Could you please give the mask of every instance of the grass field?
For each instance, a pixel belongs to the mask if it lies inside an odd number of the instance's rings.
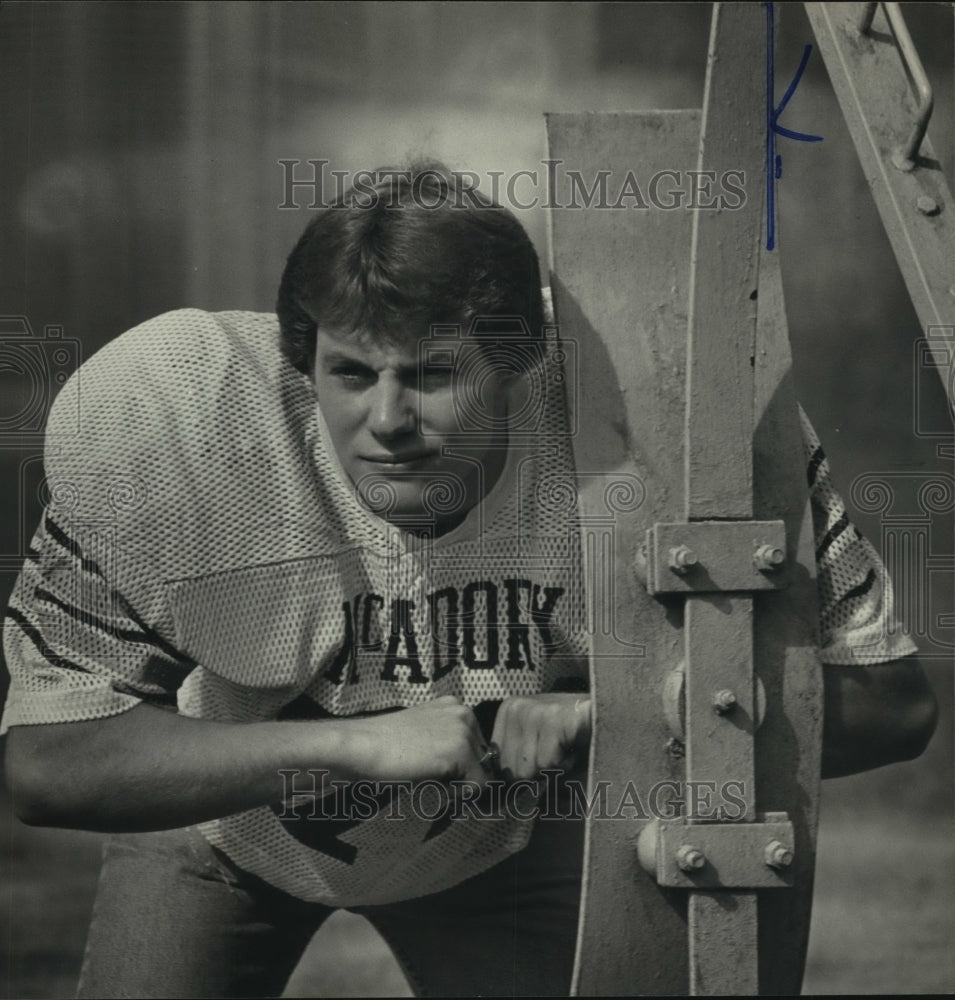
[[[841,819],[821,824],[809,956],[804,983],[804,994],[861,994],[951,993],[955,991],[955,856],[951,821],[930,826],[924,819],[896,817]]]
[[[824,809],[820,838],[815,901],[805,993],[955,993],[955,858],[951,822],[889,812],[856,814],[844,808]],[[54,998],[71,996],[81,959],[85,929],[95,888],[100,839],[97,835],[25,828],[11,818],[5,796],[0,811],[3,840],[0,854],[0,922],[3,938],[0,960],[0,993],[3,997]],[[363,919],[344,913],[334,916],[317,935],[288,986],[286,996],[337,997],[411,995],[403,977],[384,943]]]

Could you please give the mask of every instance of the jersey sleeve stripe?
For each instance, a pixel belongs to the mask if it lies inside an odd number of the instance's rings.
[[[196,666],[195,661],[187,656],[166,640],[143,620],[124,596],[117,591],[113,591],[114,595],[123,613],[140,629],[141,633],[148,642],[171,659],[182,665],[192,667]]]
[[[140,637],[134,640],[152,645],[168,657],[183,665],[194,667],[195,662],[183,654],[141,619],[127,599],[119,591],[111,590],[111,594],[124,614],[140,631]],[[73,539],[46,514],[44,525],[50,537],[72,556],[78,560],[84,570],[105,580],[105,576],[97,563],[84,554],[78,542]],[[84,615],[83,621],[91,621],[86,612],[78,612]],[[111,631],[108,625],[105,630]]]
[[[807,474],[808,484],[811,489],[814,486],[819,467],[826,458],[824,451],[821,445],[817,445],[810,458],[807,469]]]
[[[47,515],[44,520],[44,526],[50,537],[72,556],[78,560],[85,571],[105,579],[104,575],[98,564],[84,554],[78,542],[73,539]]]
[[[153,706],[175,710],[178,706],[177,690],[168,690],[158,693],[151,691],[147,692],[125,681],[117,679],[111,682],[112,689],[117,693],[132,696]]]
[[[874,568],[871,568],[862,582],[849,590],[839,599],[839,602],[846,602],[855,598],[863,596],[871,590],[876,578],[876,572]]]
[[[75,621],[83,625],[97,629],[109,636],[126,642],[152,646],[158,648],[155,635],[149,635],[138,630],[121,628],[114,624],[90,612],[79,608],[61,599],[51,592],[39,586],[34,589],[34,597],[38,600],[54,605]]]
[[[823,538],[816,550],[816,559],[820,560],[831,545],[850,525],[849,519],[847,514],[843,513],[841,517],[836,521]]]
[[[13,621],[30,640],[43,658],[53,666],[81,673],[91,673],[87,668],[73,661],[54,653],[44,640],[38,629],[17,608],[9,607],[6,613],[6,617]]]

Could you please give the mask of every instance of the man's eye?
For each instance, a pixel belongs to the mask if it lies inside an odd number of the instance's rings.
[[[340,381],[349,386],[357,386],[369,383],[373,377],[372,373],[365,369],[352,366],[336,366],[332,368],[330,373]]]
[[[425,390],[441,388],[451,383],[453,373],[450,367],[442,366],[424,366],[420,372],[420,384]]]

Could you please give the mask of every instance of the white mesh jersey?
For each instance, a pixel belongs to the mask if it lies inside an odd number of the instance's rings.
[[[311,382],[282,358],[274,315],[183,310],[146,322],[99,351],[64,388],[50,415],[45,459],[50,498],[10,603],[5,631],[6,657],[13,678],[2,726],[78,721],[121,713],[143,701],[174,706],[184,715],[232,722],[351,715],[408,706],[452,693],[470,705],[551,689],[559,680],[587,681],[587,650],[573,496],[573,468],[561,384],[548,364],[518,433],[512,434],[504,472],[485,499],[457,528],[436,539],[400,532],[362,506],[333,454]],[[511,811],[494,819],[434,821],[402,791],[365,821],[336,823],[289,819],[269,806],[202,824],[204,835],[242,867],[297,897],[337,905],[381,903],[438,891],[477,873],[526,844],[532,823]],[[891,660],[915,648],[892,628],[892,587],[873,549],[852,529],[807,420],[806,439],[818,550],[824,659],[837,664]],[[431,498],[437,511],[455,503],[453,484],[437,482]],[[306,775],[290,787],[308,789]]]
[[[895,615],[892,581],[873,546],[850,521],[844,502],[832,482],[828,460],[808,417],[800,406],[799,411],[813,520],[820,616],[820,654],[824,663],[859,666],[891,661],[916,652],[917,646],[904,632]]]

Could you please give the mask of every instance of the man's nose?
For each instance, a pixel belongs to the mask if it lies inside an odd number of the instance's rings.
[[[369,426],[372,433],[377,437],[385,440],[406,434],[414,430],[416,423],[415,403],[410,392],[397,380],[380,378],[375,388],[369,415]]]

